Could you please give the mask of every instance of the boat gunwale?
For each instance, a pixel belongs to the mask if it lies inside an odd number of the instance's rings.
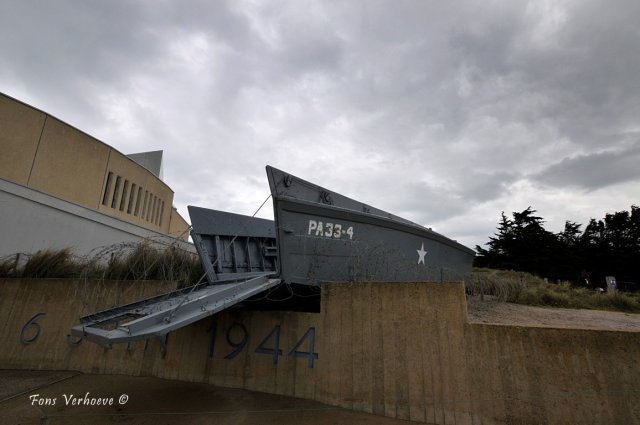
[[[279,214],[278,208],[296,213],[312,214],[316,213],[319,215],[367,224],[399,231],[430,239],[448,246],[468,254],[473,257],[476,255],[475,251],[449,238],[434,231],[416,224],[410,224],[381,216],[326,204],[317,203],[287,196],[274,196],[275,208],[274,214]],[[332,214],[324,214],[327,210]],[[276,231],[281,232],[280,228]],[[281,222],[278,226],[281,227]]]

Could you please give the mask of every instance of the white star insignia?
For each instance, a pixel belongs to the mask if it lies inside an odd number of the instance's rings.
[[[427,253],[428,252],[424,250],[424,244],[423,242],[420,250],[417,250],[418,256],[419,254],[418,264],[423,263],[421,264],[425,264],[425,256]]]

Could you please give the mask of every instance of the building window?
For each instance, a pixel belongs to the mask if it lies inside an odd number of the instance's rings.
[[[156,208],[157,197],[154,194],[151,210],[150,219],[151,223],[153,223],[155,218]]]
[[[106,206],[110,205],[112,208],[140,218],[158,226],[162,226],[164,213],[165,203],[162,199],[149,191],[121,176],[109,171],[106,177],[101,203]]]
[[[112,208],[140,218],[158,226],[162,226],[164,213],[165,203],[162,199],[149,191],[121,176],[109,171],[106,177],[103,194],[101,200],[102,205],[109,206]]]
[[[127,214],[131,214],[134,209],[134,202],[136,198],[135,199],[137,185],[134,183],[132,183],[131,190],[128,202],[127,210]]]
[[[112,172],[108,172],[103,195],[102,200],[102,204],[106,206],[106,204],[107,206],[109,201],[109,197],[111,190],[112,182],[113,178],[113,174]]]
[[[159,225],[160,220],[161,208],[161,204],[162,202],[160,198],[158,198],[157,207],[156,219],[155,221],[156,225]]]
[[[146,218],[147,206],[149,194],[150,193],[146,190],[145,190],[143,207],[142,210],[141,214],[141,218],[144,219]]]
[[[119,209],[120,211],[124,211],[124,209],[127,198],[129,187],[129,181],[125,179],[122,194],[120,201],[120,205]]]
[[[134,212],[134,215],[137,217],[139,215],[140,207],[141,207],[142,193],[143,190],[142,187],[139,187],[137,197],[136,204]]]
[[[116,180],[115,187],[112,199],[111,208],[116,208],[117,203],[120,192],[121,182],[121,177],[117,175]]]
[[[162,201],[161,204],[160,210],[159,221],[158,225],[161,226],[162,226],[163,217],[164,205],[164,201]]]

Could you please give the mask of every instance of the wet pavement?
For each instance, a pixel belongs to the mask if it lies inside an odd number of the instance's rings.
[[[52,425],[71,424],[133,424],[149,425],[182,424],[188,425],[203,424],[282,425],[286,424],[317,425],[362,424],[383,425],[410,424],[405,421],[356,412],[308,400],[238,389],[224,388],[206,384],[167,380],[149,377],[135,377],[119,375],[91,375],[65,371],[32,371],[0,370],[0,424],[15,425],[40,424]]]

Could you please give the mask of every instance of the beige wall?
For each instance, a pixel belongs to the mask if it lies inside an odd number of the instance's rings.
[[[27,185],[46,115],[45,114],[19,102],[0,94],[0,146],[2,154],[0,156],[0,176],[21,184]]]
[[[189,227],[184,219],[176,217],[171,225],[173,191],[149,171],[113,148],[55,118],[0,93],[0,147],[3,153],[0,157],[0,177],[45,192],[149,229],[165,233],[182,233]]]
[[[97,207],[110,148],[102,143],[48,115],[35,157],[33,168],[29,179],[28,186],[76,203],[96,209]]]
[[[169,230],[168,234],[176,238],[180,238],[184,240],[188,240],[189,236],[188,230],[190,226],[178,212],[176,208],[172,206],[171,210],[170,219]]]
[[[321,313],[268,312],[229,310],[169,334],[166,355],[157,341],[137,342],[128,350],[124,344],[109,350],[84,342],[71,348],[65,338],[80,315],[169,290],[171,285],[154,282],[87,282],[56,280],[0,280],[0,368],[74,369],[88,372],[148,375],[297,396],[382,415],[436,424],[640,424],[640,335],[636,333],[468,324],[466,317],[466,303],[462,284],[401,283],[385,284],[333,284],[323,286]],[[315,350],[319,357],[309,369],[306,358],[293,358],[287,354],[312,326],[316,331]],[[38,319],[40,336],[28,345],[20,343],[20,334],[26,322],[38,312],[47,313]],[[281,328],[278,364],[274,366],[272,356],[255,352],[256,347],[274,348],[274,338],[263,341],[277,324]],[[232,342],[240,343],[243,335],[237,323],[242,323],[247,331],[247,346],[231,361],[224,358],[234,349],[226,341],[228,328]],[[213,319],[218,323],[213,355],[209,357]],[[26,337],[35,335],[33,325],[25,330]],[[308,338],[297,350],[308,351]]]

